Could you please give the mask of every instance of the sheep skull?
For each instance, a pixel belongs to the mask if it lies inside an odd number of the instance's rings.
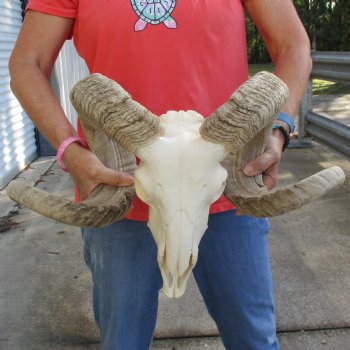
[[[224,146],[207,141],[200,135],[199,130],[205,118],[193,111],[181,112],[171,111],[160,117],[160,122],[164,130],[163,134],[151,143],[136,150],[136,154],[141,160],[140,164],[135,173],[135,182],[136,192],[139,198],[150,206],[150,211],[148,224],[158,247],[158,261],[164,282],[163,291],[170,297],[179,297],[184,293],[186,284],[190,274],[197,261],[199,243],[207,227],[208,218],[210,205],[220,197],[225,187],[227,172],[220,163],[228,153]]]

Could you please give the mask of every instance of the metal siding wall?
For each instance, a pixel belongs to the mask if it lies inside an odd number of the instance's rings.
[[[85,63],[80,57],[77,52],[72,41],[73,40],[67,40],[64,45],[56,61],[51,78],[51,85],[58,99],[59,100],[68,119],[75,129],[77,128],[77,114],[69,99],[69,94],[72,87],[77,81],[87,76],[89,73],[88,69]],[[39,151],[40,155],[55,155],[55,151],[42,134],[38,133],[38,137]]]
[[[54,71],[51,80],[51,84],[57,95],[65,112],[67,117],[73,126],[76,128],[77,120],[77,114],[69,99],[69,93],[72,87],[75,83],[89,74],[88,68],[85,63],[77,53],[72,40],[68,40],[64,45],[55,64]]]
[[[2,188],[37,156],[35,140],[34,126],[23,110],[19,103],[12,93],[10,87],[10,79],[8,69],[8,60],[22,23],[22,5],[20,0],[0,0],[0,156],[0,188]]]

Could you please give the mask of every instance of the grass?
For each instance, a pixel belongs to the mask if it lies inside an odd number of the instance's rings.
[[[349,94],[350,92],[350,86],[345,85],[343,84],[335,83],[330,81],[318,79],[313,79],[313,94],[316,95],[320,95],[325,94],[323,95],[342,94]]]
[[[350,94],[350,86],[342,84],[335,83],[330,81],[318,79],[313,79],[313,95],[319,95],[346,94]],[[264,70],[266,71],[273,72],[275,67],[271,64],[249,64],[249,76],[252,76],[259,72]]]

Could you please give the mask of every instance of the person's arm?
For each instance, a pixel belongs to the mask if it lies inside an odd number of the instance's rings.
[[[74,19],[59,17],[28,10],[9,62],[9,67],[11,79],[11,89],[36,126],[45,136],[56,150],[65,138],[75,135],[75,131],[67,119],[49,84],[50,76],[57,56],[64,42],[74,26]],[[130,185],[133,181],[131,177],[107,168],[103,165],[93,153],[83,148],[77,143],[72,143],[67,148],[64,154],[64,163],[70,173],[75,184],[78,188],[82,199],[86,198],[98,183],[104,183],[116,186],[125,185]]]
[[[245,0],[244,4],[250,15],[257,27],[266,45],[275,68],[275,74],[279,77],[287,84],[289,91],[289,98],[282,110],[283,111],[294,117],[298,110],[300,104],[304,95],[311,70],[312,64],[310,53],[310,43],[308,37],[291,0]],[[249,163],[244,170],[247,175],[252,176],[262,173],[265,185],[269,189],[273,188],[277,183],[278,169],[284,142],[284,137],[278,129],[273,131],[267,148],[264,154]],[[282,124],[285,129],[289,131],[288,125],[279,121],[277,123]]]

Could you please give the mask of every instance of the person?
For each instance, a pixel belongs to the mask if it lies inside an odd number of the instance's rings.
[[[56,149],[76,132],[67,120],[61,107],[50,87],[49,79],[56,58],[65,40],[73,37],[78,52],[85,60],[91,73],[99,72],[118,82],[139,102],[158,116],[169,110],[195,110],[206,117],[226,100],[248,76],[244,12],[246,8],[262,36],[275,66],[275,72],[289,87],[289,99],[281,111],[291,116],[295,115],[304,93],[311,67],[309,40],[295,10],[291,0],[202,0],[121,1],[99,0],[30,0],[22,28],[10,59],[9,65],[12,90],[38,128]],[[233,206],[222,196],[211,208],[207,230],[200,244],[198,262],[193,272],[209,313],[216,323],[226,349],[278,350],[274,310],[273,289],[267,244],[268,221],[237,214]],[[136,199],[131,210],[126,218],[105,228],[82,228],[85,260],[92,273],[94,316],[100,331],[100,349],[142,350],[150,348],[157,316],[158,296],[162,283],[156,257],[156,246],[146,224],[148,208]],[[122,186],[133,184],[132,176],[106,168],[94,154],[74,141],[64,150],[63,161],[71,176],[81,200],[86,198],[98,183]],[[248,177],[262,173],[265,185],[269,190],[277,184],[278,168],[286,136],[278,129],[273,129],[267,148],[262,155],[248,163],[244,170]],[[289,133],[292,126],[291,118],[275,121]],[[83,137],[79,124],[78,133]]]

